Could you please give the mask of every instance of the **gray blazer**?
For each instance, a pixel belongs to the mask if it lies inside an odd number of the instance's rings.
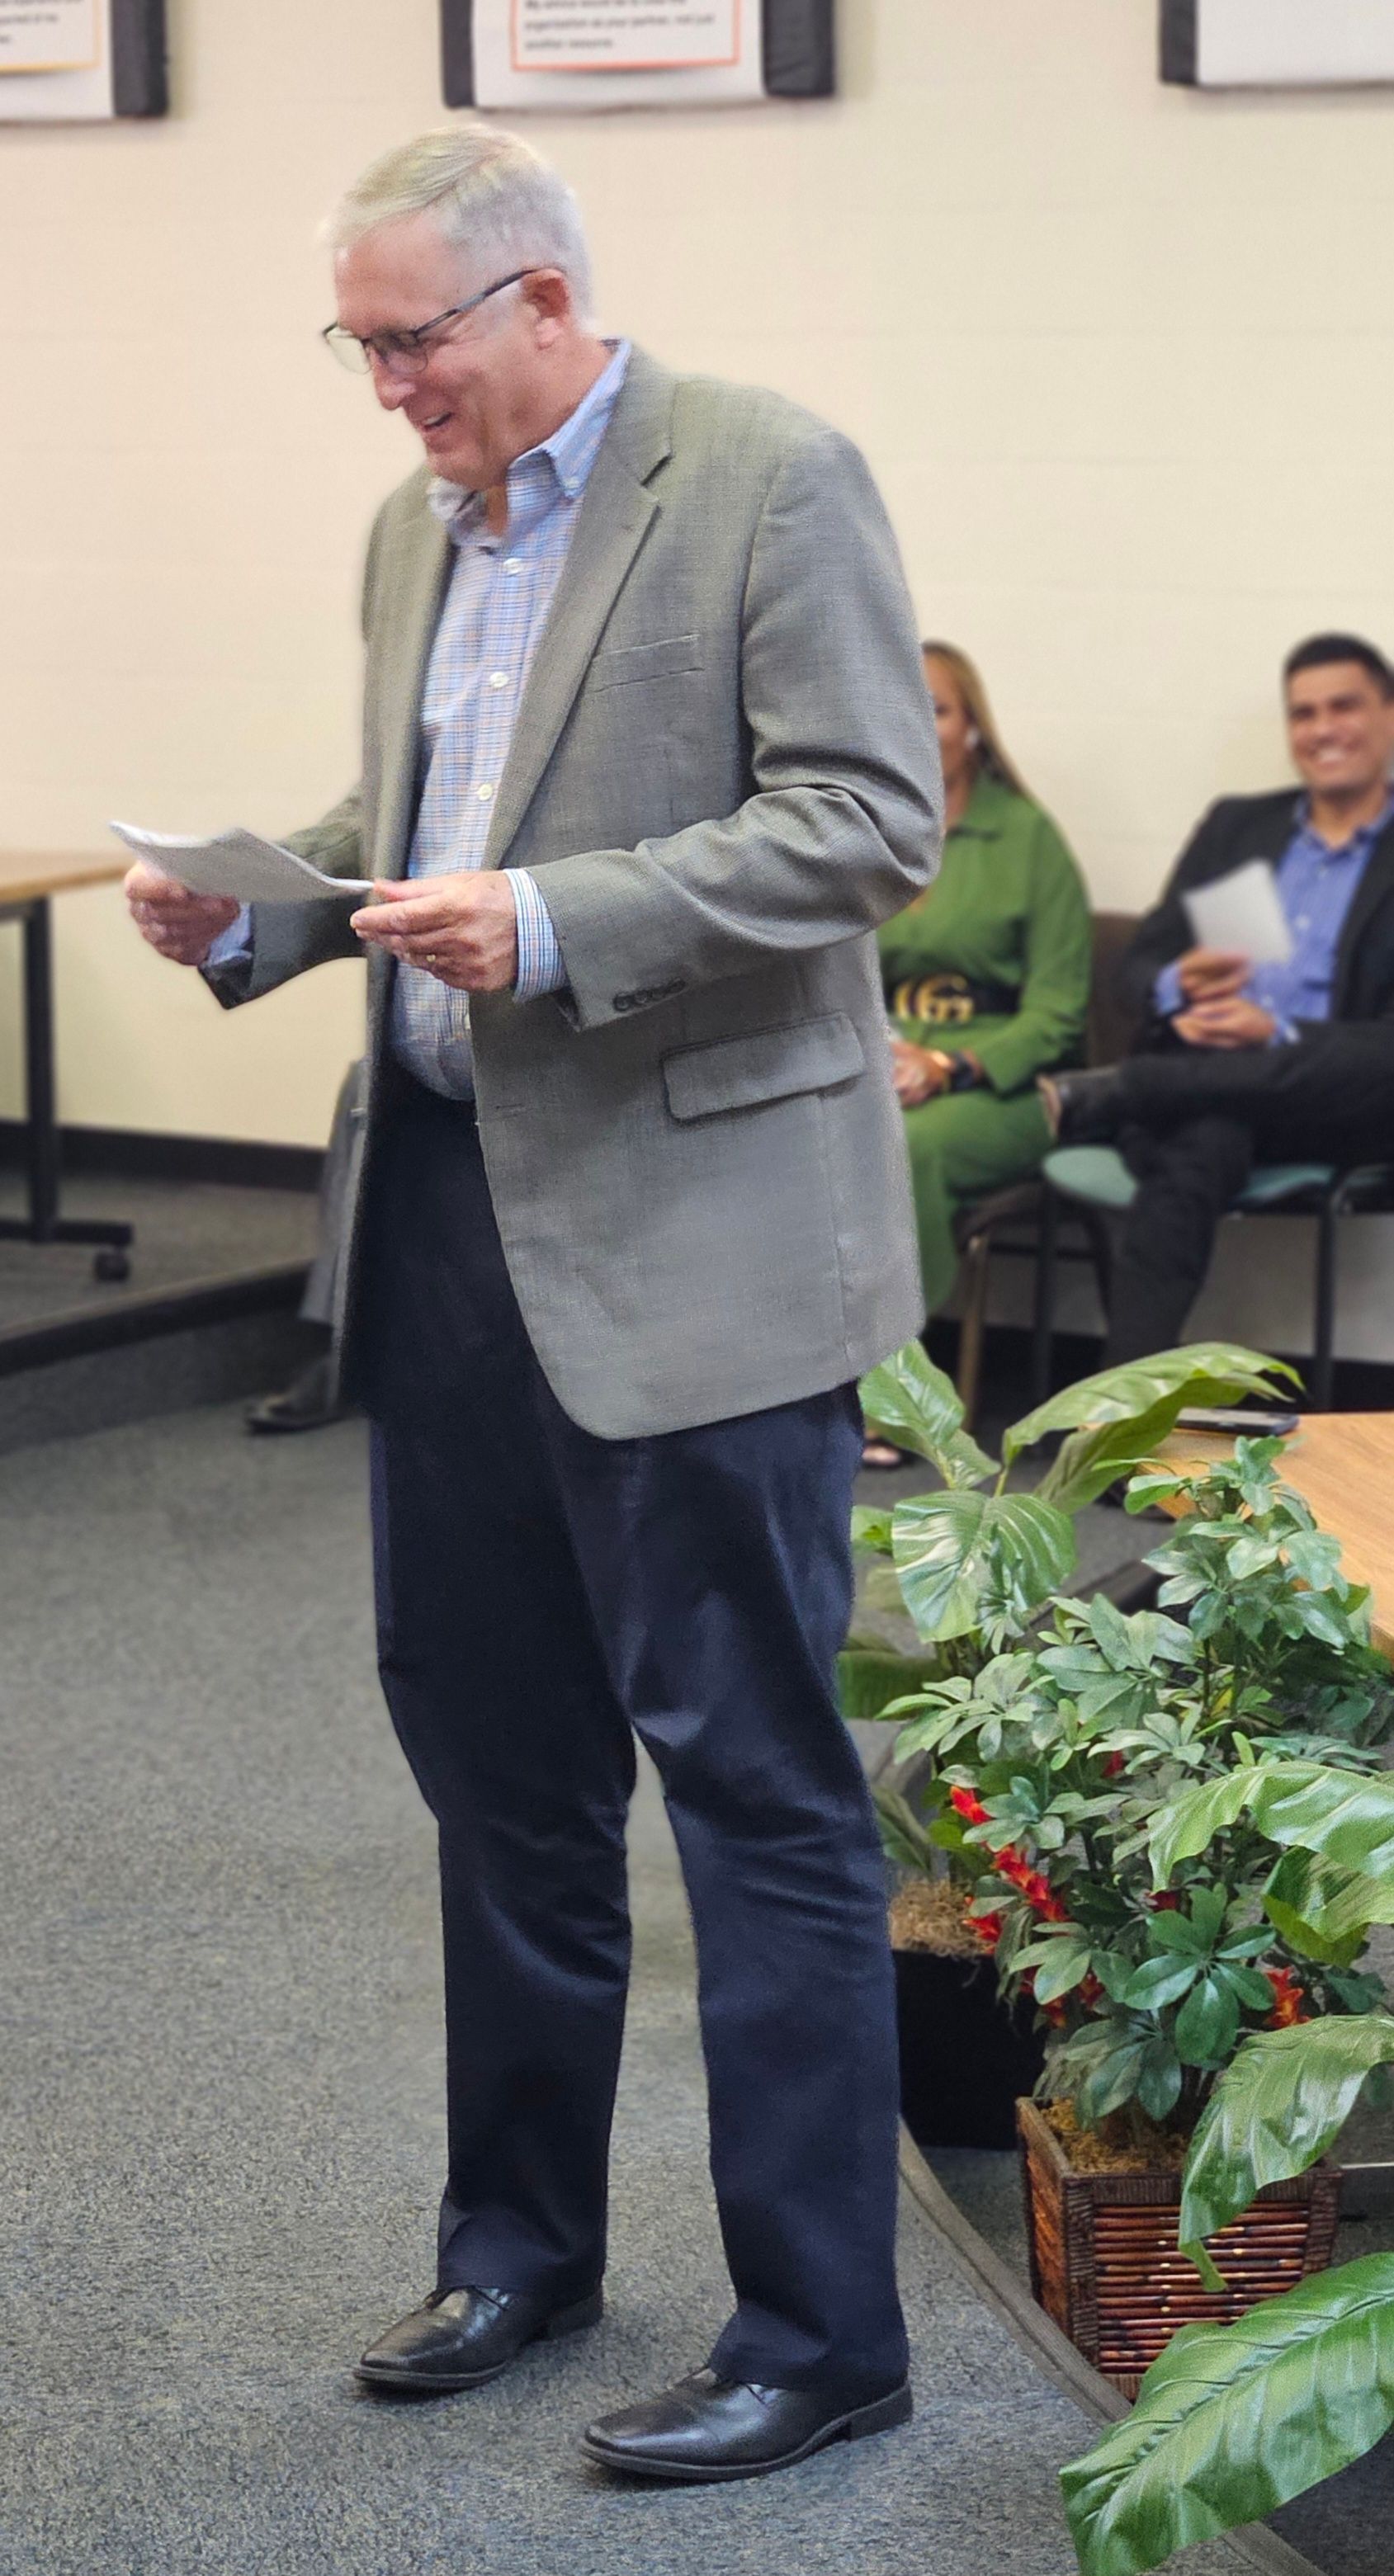
[[[842,436],[774,395],[671,374],[637,351],[582,501],[566,567],[527,682],[496,804],[486,862],[535,870],[567,967],[568,991],[519,1006],[506,994],[471,998],[480,1135],[506,1259],[534,1351],[566,1412],[606,1439],[653,1434],[794,1400],[853,1378],[919,1329],[923,1314],[902,1125],[889,1070],[874,926],[912,901],[935,873],[942,830],[937,749],[909,600],[888,520],[860,455]],[[419,710],[427,659],[450,565],[450,541],[426,505],[424,468],[387,500],[374,527],[366,575],[364,766],[361,788],[292,845],[332,872],[400,878],[406,866],[418,789]],[[250,965],[208,977],[225,1003],[247,1000],[358,944],[337,904],[258,909]],[[367,1131],[375,1118],[391,961],[371,956]],[[357,1188],[350,1189],[345,1289],[351,1321]]]

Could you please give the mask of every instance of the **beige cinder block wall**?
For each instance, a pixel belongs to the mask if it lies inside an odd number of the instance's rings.
[[[981,657],[1016,756],[1071,835],[1101,901],[1143,903],[1198,809],[1222,788],[1261,788],[1284,774],[1272,675],[1285,644],[1317,623],[1355,623],[1394,644],[1388,422],[1394,410],[1394,244],[1387,218],[1394,93],[1203,100],[1158,86],[1151,0],[843,0],[843,97],[816,107],[538,121],[535,133],[579,187],[592,219],[604,317],[676,363],[774,383],[836,419],[863,443],[889,497],[923,619]],[[382,145],[440,118],[435,0],[171,0],[177,112],[166,124],[105,130],[0,128],[0,558],[0,843],[18,848],[98,847],[110,813],[181,829],[241,818],[275,831],[311,817],[354,770],[355,590],[371,508],[412,459],[408,437],[314,343],[330,305],[314,226],[345,177]],[[124,933],[114,893],[68,898],[59,917],[63,1113],[83,1122],[318,1142],[360,1021],[356,970],[335,966],[249,1013],[227,1016]],[[1383,1323],[1386,1228],[1363,1228],[1347,1347],[1394,1355],[1394,1323]],[[0,1111],[17,1105],[13,958],[0,958]],[[1276,1333],[1289,1309],[1245,1295],[1245,1325]],[[1265,1295],[1283,1268],[1265,1232]]]

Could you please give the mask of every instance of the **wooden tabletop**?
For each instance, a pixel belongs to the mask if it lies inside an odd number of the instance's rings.
[[[1319,1526],[1341,1540],[1343,1570],[1348,1580],[1370,1586],[1374,1643],[1394,1656],[1394,1414],[1307,1414],[1285,1444],[1280,1463],[1283,1478],[1306,1499]],[[1181,1428],[1162,1444],[1162,1456],[1170,1466],[1206,1463],[1233,1450],[1230,1434]]]
[[[120,881],[131,861],[117,853],[27,853],[0,851],[0,907],[27,902],[77,888]]]

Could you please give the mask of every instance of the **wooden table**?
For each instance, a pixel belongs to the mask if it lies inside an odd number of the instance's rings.
[[[1394,1414],[1307,1414],[1286,1441],[1280,1462],[1282,1476],[1310,1505],[1319,1526],[1341,1540],[1343,1570],[1348,1580],[1370,1586],[1374,1643],[1394,1657]],[[1163,1442],[1161,1454],[1168,1466],[1199,1465],[1233,1453],[1230,1434],[1182,1428]]]
[[[116,856],[0,853],[0,920],[16,920],[22,925],[25,1065],[27,1213],[23,1218],[0,1218],[0,1240],[95,1245],[94,1268],[101,1279],[120,1280],[128,1276],[133,1227],[117,1220],[68,1220],[59,1213],[60,1163],[55,1089],[51,898],[73,889],[116,882],[124,876],[127,864]]]

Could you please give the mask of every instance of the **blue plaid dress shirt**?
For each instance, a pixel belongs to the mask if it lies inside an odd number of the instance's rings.
[[[1293,835],[1274,869],[1276,889],[1292,936],[1292,953],[1286,963],[1257,965],[1242,988],[1244,996],[1264,1009],[1275,1020],[1274,1044],[1291,1043],[1298,1034],[1296,1023],[1329,1019],[1337,952],[1347,917],[1376,841],[1394,818],[1394,794],[1375,821],[1356,830],[1345,843],[1334,847],[1312,828],[1306,803],[1300,807]],[[1160,971],[1153,990],[1156,1008],[1170,1018],[1186,1008],[1175,961]]]
[[[407,869],[409,877],[438,876],[480,866],[526,678],[566,561],[579,505],[627,371],[630,346],[621,341],[595,385],[553,436],[515,461],[507,474],[508,525],[500,537],[488,530],[484,497],[437,478],[427,499],[448,530],[457,555],[430,656],[422,706],[423,791]],[[393,1054],[416,1079],[446,1097],[469,1098],[473,1089],[468,998],[423,969],[397,963],[388,1024]],[[528,871],[507,869],[518,918],[518,968],[513,997],[523,1002],[564,985],[565,971],[545,903]]]

